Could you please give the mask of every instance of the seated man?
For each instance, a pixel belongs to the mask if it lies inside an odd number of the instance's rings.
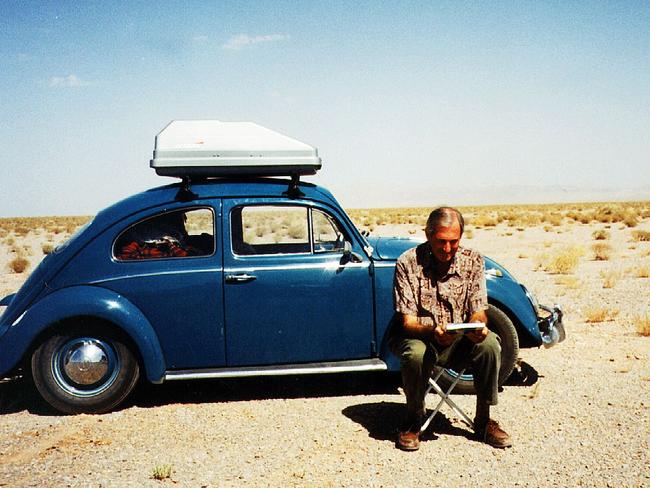
[[[427,242],[407,251],[398,258],[395,272],[394,295],[397,323],[390,344],[391,350],[400,358],[403,384],[407,405],[406,425],[399,432],[397,446],[404,450],[418,450],[420,430],[425,414],[424,394],[433,368],[436,364],[471,365],[477,394],[475,429],[478,438],[493,446],[503,448],[511,445],[510,438],[489,415],[490,405],[497,405],[499,367],[501,350],[498,336],[486,327],[470,333],[458,335],[446,332],[446,323],[473,322],[487,323],[486,310],[488,306],[483,257],[476,252],[459,246],[464,227],[463,216],[455,209],[443,206],[430,213],[425,230]]]

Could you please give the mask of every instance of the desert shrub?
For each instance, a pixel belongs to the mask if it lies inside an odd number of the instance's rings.
[[[609,270],[605,271],[600,271],[600,275],[603,280],[603,288],[609,289],[614,287],[616,283],[617,283],[621,276],[621,272],[617,270]]]
[[[650,336],[650,314],[646,314],[643,316],[640,315],[632,318],[635,325],[636,331],[638,335],[646,337]]]
[[[592,234],[593,239],[598,240],[608,240],[610,237],[610,233],[604,229],[595,230]]]
[[[563,216],[561,214],[555,213],[549,213],[551,214],[547,214],[542,217],[542,221],[549,223],[551,225],[556,227],[561,225],[563,220]]]
[[[544,265],[544,269],[549,272],[555,274],[567,274],[573,272],[578,266],[580,257],[585,254],[581,246],[568,246],[552,254]]]
[[[46,242],[42,244],[41,248],[44,255],[47,255],[53,252],[54,248],[54,244],[50,242]]]
[[[635,277],[640,278],[646,278],[650,277],[650,268],[646,266],[638,266],[640,267],[635,268],[634,275]]]
[[[586,311],[585,316],[585,321],[588,323],[595,323],[606,322],[614,320],[619,314],[619,310],[605,307],[595,307]]]
[[[623,222],[627,227],[636,227],[637,224],[638,226],[638,220],[637,216],[632,214],[629,214],[624,217]]]
[[[610,259],[612,248],[610,244],[604,243],[599,242],[592,245],[592,249],[594,258],[593,259],[597,261],[605,261]]]
[[[9,262],[9,267],[13,272],[18,274],[23,273],[27,269],[29,265],[29,261],[25,258],[20,255]]]
[[[472,239],[474,237],[473,230],[474,229],[465,229],[462,236],[468,239]]]
[[[158,465],[153,468],[151,475],[152,478],[158,480],[162,480],[170,478],[172,473],[172,466],[169,464],[164,464],[162,465]]]
[[[633,231],[632,232],[632,239],[636,242],[646,242],[650,241],[650,233],[649,231],[641,230],[635,230]]]
[[[558,275],[555,280],[555,284],[571,289],[580,289],[583,285],[581,280],[573,276],[562,275]]]

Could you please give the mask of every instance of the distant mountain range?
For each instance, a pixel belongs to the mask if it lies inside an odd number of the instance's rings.
[[[368,195],[358,194],[349,199],[341,198],[343,205],[350,208],[403,207],[414,206],[435,206],[445,204],[459,206],[478,205],[526,204],[589,202],[630,201],[645,201],[650,200],[650,185],[634,188],[583,188],[575,186],[545,186],[523,185],[507,185],[503,186],[484,186],[466,187],[461,190],[452,188],[411,188],[409,192],[393,192],[385,194],[379,199],[376,194]]]

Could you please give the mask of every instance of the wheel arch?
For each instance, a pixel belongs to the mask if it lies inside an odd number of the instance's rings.
[[[132,303],[123,296],[104,288],[84,285],[66,288],[53,292],[34,304],[16,321],[2,341],[11,346],[7,348],[9,354],[3,358],[5,362],[14,364],[9,369],[22,360],[26,360],[40,343],[58,330],[88,321],[105,326],[115,333],[120,333],[131,347],[139,362],[144,369],[148,380],[153,383],[161,383],[164,377],[165,367],[164,356],[156,333],[144,314]]]
[[[488,303],[496,307],[506,314],[511,321],[516,329],[520,348],[538,347],[541,343],[541,337],[538,329],[536,331],[538,335],[534,335],[530,328],[533,325],[526,326],[518,314],[511,307],[506,304],[506,300],[501,300],[502,296],[488,295]],[[537,329],[536,320],[533,326]]]

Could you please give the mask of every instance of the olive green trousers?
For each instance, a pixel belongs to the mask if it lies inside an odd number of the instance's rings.
[[[400,359],[403,387],[407,402],[407,412],[410,417],[424,414],[425,408],[424,395],[434,366],[450,367],[456,370],[471,366],[474,379],[474,384],[478,401],[490,405],[496,405],[498,401],[498,382],[501,353],[500,338],[491,330],[483,342],[476,344],[470,341],[467,337],[460,335],[451,345],[444,347],[434,343],[426,343],[422,340],[397,336],[391,339],[389,346],[394,354]]]

